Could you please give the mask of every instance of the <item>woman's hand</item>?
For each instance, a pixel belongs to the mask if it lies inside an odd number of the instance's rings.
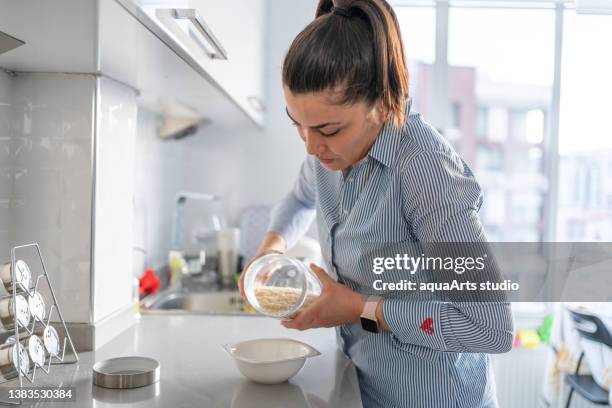
[[[244,281],[245,272],[252,263],[257,259],[265,255],[273,253],[283,254],[286,247],[285,239],[279,234],[269,230],[265,235],[256,254],[246,263],[240,275],[238,283],[240,295],[243,299],[246,299],[244,291],[243,281]]]
[[[362,295],[335,281],[322,269],[314,264],[309,265],[321,282],[322,286],[322,291],[320,296],[309,306],[297,314],[294,319],[282,322],[284,327],[300,330],[304,330],[312,328],[329,327],[333,327],[347,323],[351,323],[359,319],[364,305]]]

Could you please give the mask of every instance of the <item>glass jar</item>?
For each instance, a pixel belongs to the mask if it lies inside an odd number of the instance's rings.
[[[258,312],[271,317],[282,319],[289,319],[293,317],[300,311],[312,303],[321,293],[321,282],[310,268],[299,260],[280,254],[269,254],[255,260],[245,272],[244,283],[244,290],[248,301]]]

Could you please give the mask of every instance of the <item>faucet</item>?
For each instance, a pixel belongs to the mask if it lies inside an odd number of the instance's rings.
[[[184,217],[184,209],[186,201],[189,199],[212,202],[220,200],[220,196],[206,193],[188,192],[179,192],[176,197],[176,203],[174,217],[173,232],[172,249],[176,250],[180,250],[182,242],[182,236]]]

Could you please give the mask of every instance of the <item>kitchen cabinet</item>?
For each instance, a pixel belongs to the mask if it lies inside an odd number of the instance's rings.
[[[25,0],[17,2],[4,2],[0,16],[0,30],[24,41],[25,45],[0,55],[0,68],[18,72],[75,73],[105,76],[131,87],[139,94],[139,104],[151,111],[171,117],[177,106],[231,130],[262,127],[265,123],[264,66],[265,44],[265,0],[234,0],[220,1],[198,0],[58,0],[51,2]],[[211,33],[227,58],[212,58],[206,50],[210,48],[210,44],[194,22],[196,18],[206,27],[206,32]],[[194,21],[186,17],[191,11]]]
[[[229,0],[225,1],[201,0],[116,0],[148,30],[186,63],[198,75],[230,101],[254,123],[262,127],[265,122],[264,67],[265,43],[265,0]],[[195,105],[202,103],[187,96],[188,104]],[[139,58],[139,60],[156,60],[156,58]],[[115,31],[109,35],[124,36]],[[136,78],[140,78],[147,73],[139,73]],[[103,56],[101,59],[103,66],[105,61]],[[182,83],[192,83],[191,79]]]

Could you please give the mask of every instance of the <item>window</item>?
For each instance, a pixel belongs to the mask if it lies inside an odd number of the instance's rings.
[[[460,129],[461,127],[461,107],[460,103],[456,102],[451,102],[450,107],[450,127],[456,129]]]
[[[543,109],[533,109],[526,112],[525,129],[525,137],[527,142],[533,144],[542,144],[544,140],[545,128],[545,117]]]
[[[559,145],[560,151],[559,170],[566,178],[559,181],[559,206],[557,220],[557,233],[559,241],[612,241],[612,225],[609,221],[612,217],[612,206],[610,200],[612,196],[612,129],[609,96],[612,92],[612,54],[604,51],[605,38],[612,38],[612,17],[601,15],[580,15],[568,9],[564,16],[564,39],[561,84],[561,106],[559,128]]]
[[[490,212],[480,215],[487,231],[495,225],[499,241],[538,241],[543,239],[543,207],[547,192],[542,161],[546,152],[544,146],[544,118],[551,105],[554,65],[554,10],[544,10],[451,7],[449,13],[448,42],[448,63],[449,99],[460,100],[467,119],[471,113],[475,120],[462,125],[462,139],[459,144],[459,150],[475,171],[485,193],[485,197],[505,197],[505,215]],[[452,115],[447,123],[453,125]]]
[[[409,91],[413,98],[413,108],[420,112],[425,113],[425,107],[429,105],[430,95],[427,89],[421,89],[420,84],[431,82],[431,72],[429,68],[434,61],[435,57],[435,10],[431,7],[397,7],[395,10],[398,19],[401,23],[402,38],[408,62],[408,67],[410,75],[409,82]]]
[[[411,87],[415,107],[432,125],[440,130],[474,171],[486,195],[480,216],[491,239],[499,241],[530,240],[555,240],[559,241],[598,240],[612,241],[612,149],[612,129],[608,96],[612,93],[612,53],[606,52],[606,38],[612,38],[612,16],[576,14],[573,3],[550,0],[494,1],[390,0],[396,3],[396,11],[404,36],[411,74]],[[557,29],[563,27],[563,36],[556,36]],[[555,75],[557,68],[561,73],[560,82]],[[437,23],[446,21],[448,25],[436,27]],[[555,52],[560,46],[562,59]]]
[[[477,133],[480,139],[486,139],[488,134],[488,108],[480,106],[478,109],[477,120]]]

